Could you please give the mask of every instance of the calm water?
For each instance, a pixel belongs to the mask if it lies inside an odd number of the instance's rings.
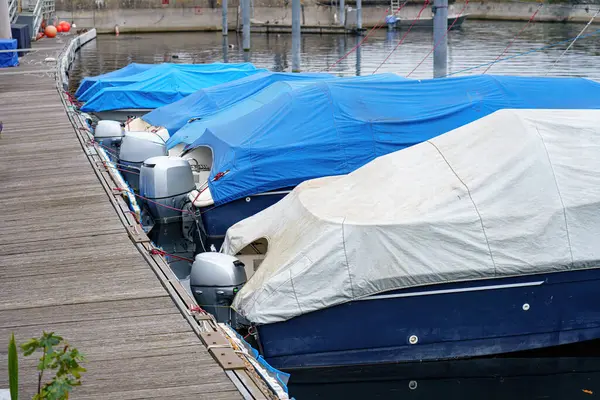
[[[466,399],[585,399],[600,395],[600,346],[596,343],[553,354],[538,353],[527,358],[426,363],[409,366],[393,366],[310,371],[293,374],[290,384],[290,393],[299,400],[314,399]],[[199,63],[219,61],[239,62],[246,61],[277,71],[291,71],[291,35],[252,35],[252,52],[248,54],[240,50],[241,38],[231,34],[226,44],[219,33],[170,33],[111,36],[102,36],[82,49],[70,75],[71,91],[75,90],[83,76],[96,75],[120,68],[131,62],[153,63],[168,62]],[[495,60],[525,23],[466,21],[462,29],[449,33],[448,72],[452,73]],[[330,70],[341,75],[367,75],[374,71],[396,45],[404,33],[381,30],[370,37],[359,51],[351,54]],[[301,48],[302,71],[324,71],[355,45],[359,39],[352,36],[320,35],[304,35]],[[595,35],[578,41],[548,75],[553,76],[581,76],[600,80],[600,41]],[[584,25],[572,24],[533,24],[512,45],[504,56],[510,56],[577,36]],[[413,31],[379,71],[407,75],[425,56],[432,47],[432,33],[425,31]],[[562,45],[495,64],[487,73],[519,75],[545,75],[567,45]],[[190,258],[194,252],[181,237],[179,226],[158,229],[152,234],[153,240],[167,251]],[[432,57],[429,57],[410,77],[432,78]],[[191,265],[185,262],[176,262],[171,265],[178,277],[185,279]],[[465,72],[470,74],[483,72],[486,67]],[[589,28],[588,33],[597,30],[598,26]]]
[[[155,63],[166,62],[200,63],[226,60],[232,62],[250,61],[259,66],[278,71],[291,71],[291,35],[252,35],[252,52],[245,54],[240,48],[242,38],[231,33],[227,42],[235,48],[224,45],[220,33],[170,33],[166,34],[144,34],[113,36],[99,36],[96,41],[85,46],[82,50],[72,72],[71,87],[76,87],[81,76],[94,75],[120,68],[131,62]],[[494,61],[523,26],[522,22],[487,22],[467,20],[461,29],[449,34],[448,73],[454,73],[484,63]],[[358,52],[354,52],[330,70],[343,75],[370,75],[381,63],[402,37],[403,32],[391,32],[381,29],[369,37]],[[324,71],[355,46],[359,39],[353,36],[327,35],[303,35],[301,47],[301,67],[303,71]],[[583,76],[600,80],[600,36],[592,36],[578,40],[548,75],[555,76]],[[511,46],[506,53],[506,57],[575,37],[584,26],[579,24],[539,24],[530,25]],[[406,75],[413,70],[432,48],[432,32],[413,30],[378,72],[393,72]],[[567,43],[541,51],[504,61],[492,66],[488,73],[520,75],[544,75],[567,46]],[[410,77],[432,78],[432,55]],[[486,67],[464,72],[470,74],[483,72]],[[598,26],[588,27],[588,33],[597,30]]]

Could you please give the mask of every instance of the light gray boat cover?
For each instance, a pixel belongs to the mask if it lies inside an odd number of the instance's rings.
[[[283,321],[299,315],[389,290],[441,283],[524,275],[596,267],[600,258],[600,110],[502,110],[418,145],[378,158],[348,175],[305,181],[276,205],[229,228],[222,251],[233,255],[257,238],[268,238],[268,253],[256,273],[236,296],[233,307],[252,322],[263,324]]]

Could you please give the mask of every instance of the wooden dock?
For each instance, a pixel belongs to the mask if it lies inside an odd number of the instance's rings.
[[[19,343],[52,330],[88,356],[82,386],[74,389],[71,399],[211,399],[268,398],[261,393],[241,387],[236,378],[222,368],[208,351],[181,306],[174,297],[168,281],[128,234],[118,209],[84,150],[80,139],[66,112],[57,85],[56,62],[44,60],[50,57],[56,59],[69,42],[69,37],[46,39],[34,44],[36,51],[21,59],[21,67],[0,70],[0,120],[4,124],[0,139],[0,362],[0,389],[8,388],[7,366],[7,342],[13,331]],[[25,358],[20,354],[20,397],[30,399],[36,388],[37,377],[34,357]]]

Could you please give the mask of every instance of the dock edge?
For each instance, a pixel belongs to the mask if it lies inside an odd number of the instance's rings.
[[[92,29],[73,38],[68,45],[61,53],[56,64],[56,73],[57,89],[66,112],[78,139],[97,177],[107,194],[130,238],[155,274],[181,313],[206,349],[225,372],[245,399],[289,399],[286,383],[281,380],[279,375],[289,376],[272,368],[262,360],[258,360],[253,352],[247,351],[247,345],[234,330],[225,325],[217,323],[214,317],[200,308],[193,297],[186,291],[172,271],[163,255],[152,253],[153,245],[136,218],[136,213],[131,211],[129,204],[124,200],[128,193],[122,190],[115,191],[114,188],[126,189],[126,184],[120,175],[108,167],[111,163],[106,154],[93,140],[93,135],[84,115],[78,112],[68,93],[69,79],[69,71],[78,51],[87,43],[96,39],[97,34],[96,29]],[[127,200],[137,209],[135,197],[130,194]]]

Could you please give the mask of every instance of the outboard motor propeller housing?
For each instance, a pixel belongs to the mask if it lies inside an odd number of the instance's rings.
[[[244,321],[242,317],[237,315],[230,307],[236,294],[246,282],[247,280],[244,264],[235,257],[221,253],[213,252],[205,252],[197,255],[193,263],[190,276],[190,282],[191,290],[198,304],[204,309],[214,315],[218,322],[230,322],[233,327],[237,328],[240,322]]]
[[[102,147],[110,152],[109,156],[114,159],[118,153],[121,142],[124,135],[124,129],[118,121],[104,120],[100,120],[97,124],[94,130],[94,140],[99,143]]]
[[[159,156],[149,158],[144,161],[141,167],[140,176],[139,191],[142,196],[152,201],[150,202],[146,201],[147,208],[150,213],[156,222],[167,223],[174,219],[179,219],[182,215],[180,211],[188,200],[187,197],[188,193],[195,189],[195,184],[191,166],[188,161],[180,157]]]
[[[121,142],[119,153],[118,161],[122,170],[123,177],[134,191],[139,192],[139,176],[142,163],[149,158],[159,156],[166,156],[168,153],[166,145],[163,139],[157,134],[150,132],[127,132]]]

